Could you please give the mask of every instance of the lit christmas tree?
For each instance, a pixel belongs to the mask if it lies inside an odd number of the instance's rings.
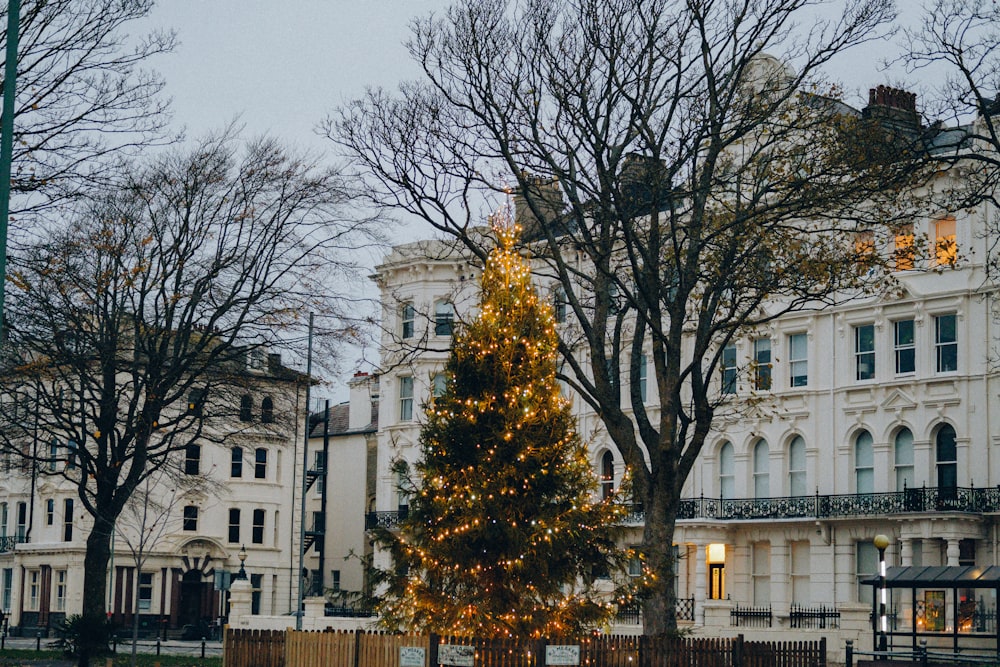
[[[481,312],[475,321],[455,334],[452,352],[446,367],[447,390],[429,407],[421,434],[422,460],[416,465],[420,478],[407,515],[396,532],[384,532],[380,539],[393,555],[393,570],[381,573],[387,587],[380,604],[383,623],[392,628],[454,635],[548,637],[577,635],[606,623],[614,611],[608,584],[602,594],[593,586],[598,575],[620,573],[624,556],[614,540],[622,512],[614,501],[596,501],[596,478],[556,378],[557,338],[552,310],[533,290],[529,266],[514,248],[519,231],[506,216],[492,225],[499,241],[482,274]]]

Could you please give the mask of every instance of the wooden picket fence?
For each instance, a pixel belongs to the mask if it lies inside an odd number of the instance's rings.
[[[647,637],[639,636],[596,635],[580,639],[520,640],[490,640],[477,638],[404,635],[373,632],[336,631],[317,632],[244,630],[227,629],[224,641],[223,667],[398,667],[400,647],[410,646],[424,648],[427,667],[437,667],[438,645],[453,644],[475,647],[475,667],[544,667],[545,644],[575,644],[580,646],[580,665],[594,667],[826,667],[826,641],[762,642],[745,641],[742,635],[732,639]]]

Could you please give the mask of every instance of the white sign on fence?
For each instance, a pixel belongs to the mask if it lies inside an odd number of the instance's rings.
[[[438,663],[441,665],[449,665],[457,667],[474,667],[475,663],[475,649],[471,646],[441,644],[438,648]]]
[[[549,666],[575,666],[580,664],[580,649],[579,645],[546,645],[545,664]]]
[[[424,647],[405,646],[400,648],[400,667],[425,667],[425,651]]]

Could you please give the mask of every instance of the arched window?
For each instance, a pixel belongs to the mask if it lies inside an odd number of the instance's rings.
[[[914,466],[913,435],[909,429],[903,428],[895,435],[894,446],[895,490],[902,491],[906,488],[914,488]]]
[[[266,397],[262,399],[261,408],[261,418],[263,423],[274,423],[274,405],[272,397]]]
[[[791,496],[801,496],[808,495],[806,484],[806,461],[805,444],[804,439],[800,436],[796,436],[789,445],[789,491]]]
[[[946,489],[951,490],[952,495],[957,485],[957,461],[956,432],[952,426],[945,424],[938,429],[936,436],[936,450],[937,484],[940,493]]]
[[[770,497],[769,476],[769,446],[766,440],[760,438],[756,443],[753,450],[753,464],[754,498],[765,498]]]
[[[248,393],[241,397],[239,418],[241,422],[249,422],[252,420],[253,406],[253,402],[251,397]]]
[[[855,459],[855,493],[874,493],[874,464],[873,439],[869,432],[862,431],[856,436],[854,449]]]
[[[601,475],[600,480],[602,495],[602,499],[608,499],[614,494],[614,460],[611,451],[606,451],[603,455],[601,461]]]
[[[735,497],[735,473],[734,450],[733,445],[729,442],[725,442],[719,451],[719,472],[720,494],[721,498],[726,499],[731,499]]]

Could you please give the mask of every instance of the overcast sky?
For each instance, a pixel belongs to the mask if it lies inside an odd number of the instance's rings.
[[[421,74],[404,47],[412,18],[445,9],[449,0],[160,0],[147,23],[139,28],[166,28],[175,30],[180,44],[175,52],[156,58],[151,65],[165,77],[177,126],[187,128],[189,136],[199,136],[239,117],[250,135],[269,133],[301,148],[332,154],[333,144],[315,133],[316,125],[335,107],[362,95],[367,85],[393,88],[401,80],[417,78]],[[845,85],[846,101],[860,106],[869,87],[894,80],[878,71],[878,61],[893,50],[888,43],[863,48],[834,62],[829,75]],[[410,224],[393,238],[410,239],[427,233],[419,225]],[[331,395],[338,400],[344,398],[343,385],[332,378]],[[358,362],[346,360],[341,377],[348,378]],[[366,355],[374,360],[372,349]]]

